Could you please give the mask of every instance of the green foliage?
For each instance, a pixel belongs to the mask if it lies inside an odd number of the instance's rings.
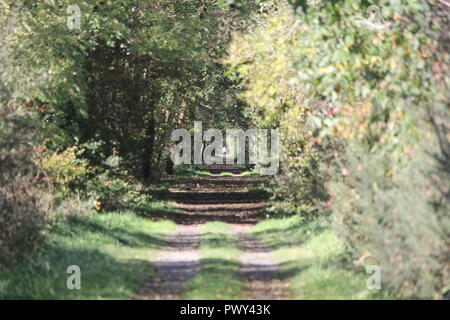
[[[369,256],[382,268],[386,287],[401,297],[440,297],[448,288],[450,226],[448,212],[450,190],[448,162],[450,140],[449,75],[450,56],[448,48],[449,9],[437,1],[377,1],[381,14],[368,12],[368,3],[350,1],[319,1],[315,4],[297,1],[299,7],[293,7],[285,1],[266,1],[274,7],[255,15],[255,24],[244,33],[236,35],[230,48],[230,56],[226,61],[242,79],[246,89],[241,96],[255,107],[255,116],[258,121],[278,127],[283,137],[283,171],[274,190],[285,211],[316,212],[320,210],[329,212],[355,261],[362,264]]]
[[[387,280],[383,285],[406,297],[438,298],[445,293],[448,276],[448,265],[446,261],[448,254],[447,240],[449,235],[449,203],[442,191],[449,188],[448,174],[443,176],[433,155],[437,152],[435,139],[429,131],[430,140],[417,144],[414,137],[405,143],[405,154],[366,154],[360,145],[349,145],[343,157],[346,161],[340,165],[341,170],[328,185],[332,197],[330,204],[335,213],[335,225],[348,244],[348,250],[357,264],[369,263],[382,265],[383,277]]]
[[[80,6],[82,28],[70,31],[67,24],[67,0],[22,1],[0,0],[0,117],[0,259],[14,260],[17,254],[34,247],[47,224],[51,201],[42,188],[51,188],[62,211],[75,192],[79,202],[88,199],[96,210],[102,212],[124,208],[143,212],[155,205],[152,193],[144,184],[159,181],[172,145],[169,137],[174,128],[191,126],[194,120],[204,120],[204,126],[217,128],[262,126],[278,128],[282,141],[281,170],[273,185],[275,212],[298,213],[300,219],[313,219],[322,215],[329,216],[344,242],[349,257],[358,265],[371,261],[380,265],[386,287],[399,297],[437,298],[449,289],[450,269],[450,202],[449,9],[442,1],[430,0],[397,1],[385,0],[375,1],[381,12],[369,12],[367,1],[264,1],[216,0],[152,1],[121,0],[117,1],[74,0],[69,4]],[[210,174],[194,168],[177,169],[184,176]],[[318,267],[315,272],[328,277],[328,272]],[[340,288],[341,282],[333,282],[333,288]]]
[[[275,11],[269,5],[257,15],[257,24],[242,35],[236,35],[230,47],[228,60],[224,61],[231,65],[230,73],[237,72],[242,79],[246,89],[240,96],[255,109],[253,115],[257,124],[277,127],[281,137],[281,172],[276,178],[273,191],[275,198],[285,200],[277,205],[276,211],[291,212],[302,212],[308,214],[315,211],[314,203],[317,199],[323,200],[327,197],[323,185],[323,178],[318,171],[319,164],[322,159],[323,150],[315,143],[312,130],[307,121],[309,116],[316,113],[320,106],[308,88],[299,86],[294,80],[297,73],[294,67],[294,60],[296,49],[296,39],[301,31],[293,13],[292,8],[285,4],[281,4]]]
[[[77,157],[77,146],[73,146],[60,153],[53,153],[42,156],[39,162],[39,166],[46,173],[45,181],[55,188],[60,197],[65,197],[70,196],[72,192],[80,189],[85,181],[89,171],[86,160]]]
[[[219,120],[219,127],[235,123],[245,123],[245,117],[235,117],[236,113],[242,113],[244,105],[235,98],[237,83],[223,77],[223,67],[216,62],[223,52],[232,27],[236,27],[239,14],[228,9],[219,9],[213,1],[184,1],[171,3],[166,1],[138,1],[124,0],[111,2],[85,1],[74,1],[69,4],[79,6],[81,13],[81,29],[70,30],[67,25],[67,4],[64,0],[35,2],[2,0],[1,5],[5,35],[1,55],[6,64],[1,80],[4,91],[1,100],[31,100],[44,107],[37,116],[39,129],[37,134],[42,142],[53,151],[64,150],[74,144],[102,140],[108,142],[102,147],[106,157],[113,155],[120,156],[129,174],[145,182],[159,179],[171,146],[170,133],[177,127],[189,125],[192,120]]]

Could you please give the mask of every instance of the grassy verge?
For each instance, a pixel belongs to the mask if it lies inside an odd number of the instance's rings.
[[[19,265],[11,266],[10,271],[0,270],[0,299],[123,299],[132,295],[142,282],[152,274],[153,270],[149,262],[158,247],[163,244],[163,237],[175,228],[175,224],[169,221],[153,221],[130,212],[117,212],[105,214],[94,214],[84,217],[70,217],[66,222],[59,225],[49,233],[47,243],[43,249],[30,255],[27,260]],[[65,272],[70,265],[76,265],[80,267],[81,273],[81,290],[68,290],[66,283],[67,279],[70,275]]]
[[[186,284],[184,298],[187,299],[243,299],[245,284],[238,276],[237,271],[240,267],[239,256],[241,252],[239,248],[239,244],[237,240],[225,233],[229,230],[229,225],[221,222],[210,222],[203,226],[203,235],[199,246],[200,262],[200,272]]]
[[[196,167],[182,166],[176,166],[175,169],[175,174],[182,177],[185,176],[185,177],[196,176],[212,176],[212,174],[210,172],[202,170]]]
[[[231,172],[222,172],[218,175],[224,177],[231,177],[235,175]]]
[[[240,176],[244,177],[251,176],[260,176],[260,173],[257,171],[245,171],[241,173]]]
[[[384,293],[377,290],[368,290],[366,284],[369,275],[365,273],[363,268],[360,272],[355,271],[354,266],[344,259],[344,248],[342,243],[324,222],[316,222],[304,223],[298,216],[286,218],[265,220],[257,224],[253,230],[253,235],[265,242],[272,248],[274,258],[282,267],[281,274],[289,283],[290,295],[292,299],[361,299],[388,298]]]

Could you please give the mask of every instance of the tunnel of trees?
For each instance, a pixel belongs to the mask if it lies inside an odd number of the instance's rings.
[[[203,128],[275,128],[280,134],[282,144],[279,174],[269,178],[266,187],[270,195],[270,214],[274,217],[297,217],[304,223],[324,219],[345,247],[345,259],[356,269],[367,260],[373,259],[382,266],[389,292],[396,297],[440,298],[450,289],[450,177],[449,3],[438,0],[381,1],[197,0],[116,0],[112,1],[84,0],[0,0],[0,266],[0,272],[7,273],[12,263],[23,263],[47,241],[48,233],[69,221],[73,210],[99,214],[125,209],[144,211],[155,201],[155,192],[164,193],[162,181],[175,170],[169,160],[172,148],[171,133],[178,128],[193,130],[193,121],[203,121]],[[76,210],[66,208],[76,199]],[[9,295],[0,289],[0,297]]]

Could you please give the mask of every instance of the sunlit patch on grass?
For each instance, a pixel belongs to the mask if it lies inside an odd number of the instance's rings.
[[[256,171],[246,171],[244,172],[243,172],[239,175],[243,177],[252,176],[260,176],[260,173]]]
[[[212,174],[210,172],[198,169],[194,167],[184,166],[180,166],[182,165],[175,167],[175,174],[179,176],[212,176]]]
[[[171,221],[152,221],[128,211],[95,215],[84,217],[72,217],[65,223],[58,226],[50,233],[46,247],[32,255],[26,260],[7,271],[0,272],[0,299],[125,299],[131,296],[144,280],[151,276],[153,269],[150,262],[155,253],[164,243],[164,236],[172,231],[177,226]],[[81,290],[69,290],[65,284],[68,276],[66,272],[68,265],[76,265],[80,267],[81,273]]]
[[[368,275],[363,272],[358,272],[353,269],[353,265],[345,259],[343,243],[329,227],[324,221],[306,222],[298,216],[286,217],[288,218],[270,219],[258,223],[253,230],[253,235],[265,242],[274,250],[273,255],[277,263],[281,264],[280,276],[289,282],[290,295],[292,299],[354,299],[389,298],[382,292],[375,292],[367,289],[366,282]]]
[[[205,233],[225,233],[229,231],[230,227],[230,225],[226,223],[218,221],[210,221],[212,222],[208,222],[202,225],[202,231]]]
[[[235,175],[231,172],[222,172],[218,175],[221,176],[225,176],[223,177],[229,176],[233,176]]]

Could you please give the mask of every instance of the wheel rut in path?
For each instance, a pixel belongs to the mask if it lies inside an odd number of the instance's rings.
[[[159,252],[152,264],[156,268],[155,273],[151,279],[147,280],[142,288],[136,294],[136,299],[155,300],[166,300],[181,299],[183,290],[185,283],[195,275],[199,270],[199,258],[197,250],[201,235],[199,225],[180,225],[166,240],[166,244]]]
[[[280,269],[280,265],[275,262],[268,246],[261,241],[249,235],[249,231],[252,227],[248,225],[232,225],[230,234],[238,239],[241,247],[245,251],[240,255],[240,260],[242,265],[238,272],[239,276],[246,281],[246,295],[249,300],[275,300],[288,299],[287,290],[288,292],[288,283],[279,278]]]

